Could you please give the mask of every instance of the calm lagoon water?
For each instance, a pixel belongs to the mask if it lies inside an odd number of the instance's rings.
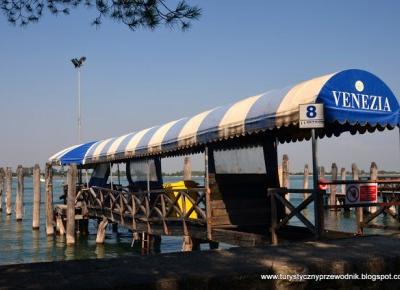
[[[45,232],[44,217],[45,204],[44,203],[44,188],[42,184],[41,222],[39,231],[32,231],[32,203],[33,199],[32,178],[26,176],[25,181],[24,204],[24,218],[22,222],[16,222],[14,211],[11,216],[7,216],[5,212],[5,204],[3,204],[3,211],[0,215],[0,265],[22,263],[64,260],[105,258],[127,256],[141,255],[141,249],[137,246],[131,247],[132,235],[129,231],[121,227],[119,228],[118,233],[113,233],[110,226],[107,230],[106,241],[104,245],[96,245],[96,223],[92,220],[89,225],[89,236],[83,237],[77,236],[76,245],[67,247],[65,241],[65,237],[59,236],[52,236],[48,237]],[[350,232],[355,232],[356,226],[353,212],[349,213],[338,212],[338,213],[326,211],[325,228]],[[161,252],[176,252],[180,251],[182,241],[180,237],[172,237],[162,236]],[[61,202],[57,199],[61,194],[62,179],[54,179],[54,202]],[[290,181],[291,183],[291,188],[302,188],[302,176],[292,176]],[[394,224],[390,217],[382,217],[376,222],[387,224]],[[291,199],[292,203],[297,204],[301,202],[302,196],[292,194]],[[310,207],[303,213],[312,221],[312,207]],[[14,178],[13,183],[13,206],[15,201],[16,180]],[[299,220],[293,219],[290,224],[300,225]],[[170,177],[165,179],[165,182],[174,181],[178,179]],[[377,230],[370,230],[366,233],[383,233]],[[202,183],[201,178],[197,182]],[[203,248],[208,248],[205,244]],[[309,184],[312,184],[311,178]]]

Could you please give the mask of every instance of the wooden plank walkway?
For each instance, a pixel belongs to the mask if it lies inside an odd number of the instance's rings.
[[[400,280],[391,280],[383,282],[373,282],[369,280],[328,280],[317,282],[311,280],[298,282],[262,280],[259,274],[344,274],[351,273],[398,274],[400,270],[400,235],[395,236],[373,236],[334,240],[323,242],[312,242],[253,248],[233,248],[229,250],[222,250],[202,252],[178,253],[96,260],[67,261],[59,262],[0,266],[0,289],[149,289],[165,290],[170,289],[305,289],[327,288],[368,289],[399,289]]]

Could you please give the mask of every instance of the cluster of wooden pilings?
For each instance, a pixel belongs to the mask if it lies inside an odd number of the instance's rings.
[[[279,168],[279,178],[281,186],[282,187],[290,188],[290,179],[289,158],[287,154],[283,154],[282,164]],[[340,171],[340,178],[339,175],[338,168],[336,163],[332,163],[331,168],[331,180],[343,180],[343,181],[347,179],[347,174],[346,168],[342,167]],[[331,194],[330,195],[329,204],[333,205],[337,203],[337,198],[336,194],[340,192],[340,193],[344,194],[346,185],[341,185],[339,191],[336,185],[331,185],[330,190]],[[303,188],[308,190],[309,186],[309,182],[310,170],[308,164],[304,165],[303,178]],[[376,162],[371,162],[370,169],[369,180],[378,180],[378,168]],[[351,168],[351,180],[360,180],[360,171],[356,163],[352,163]],[[326,172],[324,166],[319,166],[319,179],[322,180],[326,178]]]
[[[15,201],[14,208],[12,203],[13,197],[13,185],[12,178],[13,180],[12,167],[7,167],[4,171],[4,168],[0,168],[0,211],[3,211],[3,195],[5,195],[5,207],[6,215],[11,216],[14,212],[17,222],[23,221],[25,212],[24,209],[24,171],[22,165],[19,165],[16,170],[17,186],[15,194]],[[50,235],[54,234],[53,196],[52,169],[51,165],[46,165],[45,173],[46,211],[46,233]],[[33,230],[38,230],[40,226],[40,214],[41,192],[40,178],[41,174],[40,166],[36,164],[33,170],[33,194],[32,227]]]

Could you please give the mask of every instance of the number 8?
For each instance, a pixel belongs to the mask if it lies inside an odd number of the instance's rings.
[[[315,118],[317,114],[316,111],[316,107],[312,105],[311,105],[307,107],[307,111],[306,116],[309,118]]]

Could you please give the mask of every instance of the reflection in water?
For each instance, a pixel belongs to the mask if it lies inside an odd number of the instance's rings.
[[[32,230],[32,260],[33,262],[37,262],[40,261],[40,231],[38,230]]]
[[[20,221],[15,223],[15,238],[17,249],[17,250],[22,251],[23,251],[24,243],[23,234],[24,236],[24,225],[22,221]]]
[[[69,245],[65,247],[65,260],[74,260],[75,256],[74,254],[75,252],[75,246],[73,245]]]
[[[103,244],[97,244],[95,251],[96,257],[99,259],[101,259],[105,257],[105,248]]]

